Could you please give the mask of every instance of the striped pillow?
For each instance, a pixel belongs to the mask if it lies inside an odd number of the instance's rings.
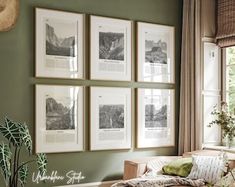
[[[192,179],[204,179],[206,182],[214,184],[219,180],[221,179],[226,169],[226,163],[225,159],[221,156],[199,156],[193,155],[193,161],[192,159],[193,166],[191,171],[187,178]]]

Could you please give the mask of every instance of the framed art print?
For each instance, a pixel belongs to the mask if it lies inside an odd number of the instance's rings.
[[[44,85],[36,85],[36,152],[39,153],[43,152],[46,153],[56,152],[60,152],[83,151],[83,117],[84,113],[83,108],[83,87],[77,86],[66,86]]]
[[[138,35],[137,33],[138,51],[138,73],[137,80],[143,82],[149,82],[170,83],[175,83],[175,59],[174,54],[175,48],[174,27],[147,23],[138,22],[137,25]]]
[[[124,88],[102,87],[91,87],[90,90],[90,149],[93,150],[123,149],[127,149],[131,148],[131,88]]]
[[[51,77],[58,78],[81,79],[83,78],[84,48],[84,16],[81,14],[60,11],[36,8],[36,77]]]
[[[158,147],[173,146],[175,145],[175,115],[174,94],[174,90],[168,89],[144,89],[140,88],[137,90],[138,100],[138,116],[137,121],[138,119],[137,142],[137,147],[140,148]]]
[[[131,57],[132,53],[131,44],[131,37],[132,23],[131,21],[118,19],[101,17],[97,16],[90,16],[90,69],[90,78],[93,79],[106,80],[131,81]]]

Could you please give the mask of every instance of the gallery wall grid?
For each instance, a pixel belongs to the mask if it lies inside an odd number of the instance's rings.
[[[134,21],[126,19],[117,18],[113,17],[104,17],[100,15],[91,15],[73,12],[64,11],[45,8],[36,8],[35,10],[36,14],[35,19],[36,34],[35,35],[36,39],[35,48],[35,58],[36,64],[35,66],[36,78],[46,78],[69,79],[86,80],[117,81],[129,82],[136,81],[143,83],[153,82],[160,84],[174,84],[175,82],[174,63],[175,49],[175,30],[173,26],[165,25],[154,23],[138,21]],[[91,33],[91,23],[92,17],[102,21],[105,20],[109,21],[113,20],[114,24],[117,22],[129,22],[129,48],[128,52],[129,66],[128,78],[123,79],[121,74],[118,78],[106,78],[102,76],[98,77],[92,74],[92,49],[93,47],[91,39],[91,34],[94,28]],[[69,20],[69,16],[72,20],[77,20],[81,33],[78,38],[81,40],[82,51],[78,52],[80,55],[80,64],[82,72],[80,72],[74,75],[64,75],[55,67],[55,70],[51,72],[50,71],[45,73],[46,67],[42,68],[41,60],[42,61],[46,60],[42,58],[49,58],[48,66],[52,66],[50,68],[57,65],[51,63],[50,57],[55,51],[48,50],[49,55],[44,54],[45,50],[45,45],[43,41],[44,40],[42,35],[44,34],[42,25],[42,21],[47,15],[37,15],[38,10],[42,14],[48,14],[48,16],[54,18],[56,17],[56,22],[58,19],[58,17],[67,17],[64,22]],[[140,47],[139,40],[141,40],[137,37],[141,34],[141,26],[146,25],[151,32],[151,27],[159,28],[161,30],[169,32],[168,34],[160,33],[165,39],[169,36],[172,41],[168,44],[166,41],[165,44],[169,45],[170,50],[170,58],[164,57],[164,53],[168,53],[165,49],[159,52],[163,59],[159,59],[161,65],[170,60],[170,72],[171,76],[169,81],[156,79],[157,80],[149,80],[150,78],[143,79],[143,75],[140,75],[141,64],[140,55],[138,47]],[[156,68],[151,71],[162,71],[160,68],[156,69]],[[113,63],[111,58],[111,60],[105,62]],[[156,33],[150,33],[150,35],[156,35]],[[136,39],[137,43],[133,43],[134,39]],[[71,68],[73,68],[77,65],[71,65]],[[161,38],[158,37],[159,42],[161,42]],[[73,18],[76,14],[78,17]],[[71,63],[72,59],[68,59]],[[119,56],[114,56],[115,59]],[[164,47],[160,46],[159,49]],[[113,76],[111,74],[107,76]],[[155,62],[150,62],[153,64]]]
[[[175,107],[175,98],[174,89],[144,88],[137,88],[105,86],[92,86],[90,87],[73,85],[61,85],[39,84],[35,84],[36,102],[36,120],[36,152],[45,152],[49,153],[70,152],[96,151],[113,150],[128,150],[137,148],[138,149],[148,149],[160,147],[175,147],[175,133],[174,135],[175,127],[174,119]],[[94,120],[94,115],[97,115],[94,111],[95,104],[93,104],[95,91],[93,90],[105,90],[102,92],[97,92],[107,96],[107,89],[110,92],[109,97],[110,97],[109,102],[105,101],[108,106],[114,101],[114,105],[121,105],[117,103],[117,97],[110,98],[114,95],[121,97],[116,93],[121,93],[122,96],[126,91],[124,90],[129,90],[126,106],[129,107],[127,115],[129,119],[127,123],[128,128],[127,135],[127,139],[123,147],[116,140],[116,147],[113,143],[110,145],[96,144],[96,140],[94,140],[94,132],[93,127],[98,120]],[[168,110],[170,110],[169,114],[168,114],[170,122],[168,128],[169,133],[166,140],[162,141],[156,140],[157,144],[151,143],[149,145],[145,143],[140,143],[144,139],[138,140],[140,129],[144,128],[140,122],[140,116],[145,112],[140,110],[144,104],[140,97],[140,90],[154,90],[164,92],[163,96],[166,98],[166,92],[171,92],[169,99]],[[80,96],[76,99],[80,101],[76,104],[80,107],[76,107],[81,111],[76,114],[81,117],[80,122],[76,125],[80,128],[72,128],[64,130],[64,128],[59,127],[59,129],[50,129],[51,114],[46,112],[47,108],[52,108],[52,106],[46,104],[47,100],[57,102],[56,105],[60,105],[60,101],[62,103],[72,104],[65,100],[69,98],[64,97],[63,92],[70,92],[66,90],[71,88],[73,93],[78,87],[81,91]],[[61,136],[68,133],[77,133],[76,137],[80,137],[80,142],[76,145],[75,140],[70,140],[74,142],[75,146],[71,146],[71,142],[58,142],[50,144],[52,140],[52,136],[59,136],[63,139],[67,137]],[[144,129],[147,131],[159,131],[167,133],[166,131],[158,128],[150,127]],[[90,143],[88,147],[86,147],[86,143]],[[69,94],[73,99],[74,95]],[[85,125],[87,120],[89,125]],[[114,131],[118,131],[116,128]]]
[[[174,95],[175,81],[175,68],[174,64],[175,52],[175,44],[174,27],[143,22],[139,22],[118,18],[113,18],[94,15],[90,15],[45,8],[36,8],[36,30],[36,54],[35,77],[33,81],[36,86],[36,151],[52,153],[55,152],[85,151],[86,135],[86,130],[89,129],[89,150],[94,151],[100,150],[131,149],[134,147],[139,148],[146,148],[175,146],[175,125],[172,121],[175,117]],[[140,112],[136,109],[133,113],[130,102],[134,101],[137,108],[139,104],[139,90],[158,90],[163,92],[169,90],[172,94],[169,96],[171,104],[162,104],[161,108],[157,107],[156,103],[149,104],[147,108],[149,113],[148,122],[152,124],[150,130],[158,124],[152,122],[161,117],[167,123],[165,118],[171,118],[169,136],[172,136],[168,144],[160,144],[154,145],[154,141],[149,145],[145,145],[138,140],[140,136],[138,130],[141,124],[135,125],[131,122],[133,118],[139,116]],[[73,140],[75,145],[71,150],[67,145],[54,144],[49,141],[56,141],[55,137],[44,136],[44,141],[42,129],[44,129],[44,133],[52,132],[65,139],[61,134],[68,130],[76,132]],[[111,131],[115,132],[112,137],[122,137],[126,141],[121,143],[116,140],[103,140]],[[103,136],[95,139],[99,133],[93,131],[94,121],[93,117],[100,128],[97,128]],[[98,103],[94,100],[96,92],[100,94],[97,98],[105,104]],[[84,115],[88,105],[89,111],[88,120]],[[51,124],[57,123],[58,129],[51,129]],[[84,127],[84,120],[89,122],[89,127]],[[98,138],[102,138],[103,142],[97,144]],[[133,145],[132,136],[137,138]],[[81,110],[83,115],[80,116],[77,109]],[[70,126],[67,130],[66,123],[69,121]],[[147,31],[141,27],[147,26]],[[140,45],[140,40],[146,44]],[[116,131],[121,131],[124,129],[123,134]],[[161,31],[155,31],[157,27]],[[139,55],[143,49],[145,52]],[[50,94],[56,98],[49,97]],[[112,100],[112,96],[117,98]],[[40,124],[44,127],[40,129]],[[137,42],[132,41],[136,38]],[[137,131],[135,134],[132,129]],[[96,103],[96,109],[93,109]],[[99,99],[103,97],[107,99]],[[162,101],[158,99],[158,103]],[[101,116],[98,120],[97,116]]]

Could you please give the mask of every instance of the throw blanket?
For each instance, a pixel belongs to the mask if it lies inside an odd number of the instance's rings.
[[[146,177],[137,178],[125,181],[121,181],[111,186],[114,187],[163,187],[179,185],[186,185],[198,187],[205,185],[205,184],[204,180],[200,179],[196,180],[192,180],[190,179],[172,176],[160,175],[158,175],[151,178],[150,176]]]

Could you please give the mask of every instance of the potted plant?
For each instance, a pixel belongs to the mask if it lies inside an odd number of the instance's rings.
[[[210,113],[216,118],[210,122],[208,126],[210,127],[215,124],[219,125],[220,126],[222,130],[223,138],[226,138],[227,144],[230,149],[232,144],[232,143],[235,136],[235,120],[234,115],[230,114],[230,113],[228,110],[228,106],[226,102],[221,102],[221,103],[220,107],[214,106],[214,108],[212,112]]]
[[[43,175],[46,171],[47,162],[46,155],[43,153],[37,154],[35,160],[22,161],[20,155],[21,157],[22,148],[26,148],[26,149],[29,154],[29,156],[32,155],[32,140],[28,128],[26,124],[18,123],[13,121],[8,118],[5,118],[4,124],[0,124],[0,134],[2,134],[6,141],[0,144],[0,169],[4,179],[6,187],[12,187],[25,186],[29,172],[28,167],[28,163],[36,162],[40,175]]]

